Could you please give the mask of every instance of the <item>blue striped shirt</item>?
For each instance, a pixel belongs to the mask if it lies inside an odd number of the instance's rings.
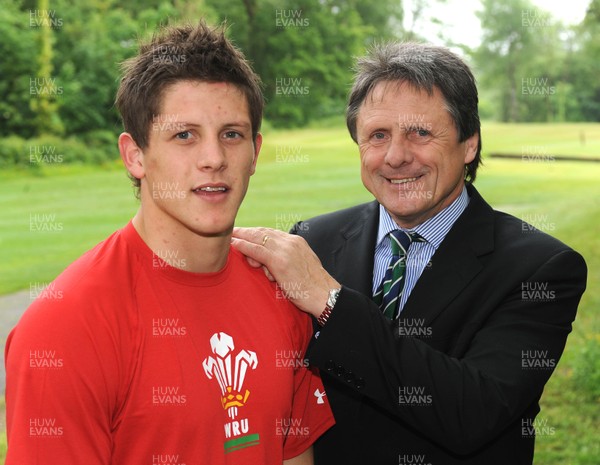
[[[403,229],[408,232],[415,232],[425,239],[425,242],[413,242],[409,247],[406,260],[406,271],[404,289],[399,304],[401,312],[411,292],[425,267],[429,265],[431,258],[442,242],[454,223],[466,208],[469,202],[469,197],[464,186],[461,194],[447,207],[428,220],[410,230]],[[373,280],[373,295],[381,283],[392,257],[389,233],[394,230],[404,228],[399,228],[385,208],[380,204],[380,215],[374,261]]]

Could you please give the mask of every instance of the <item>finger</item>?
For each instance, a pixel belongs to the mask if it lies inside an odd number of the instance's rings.
[[[258,268],[264,265],[250,257],[245,255],[245,258],[249,265],[254,268]],[[231,240],[231,244],[235,247],[237,245],[233,243],[237,241],[238,244],[243,241],[239,239],[232,238]]]
[[[273,230],[266,228],[242,228],[236,227],[233,231],[233,237],[239,238],[252,243],[260,245],[263,241],[266,235],[273,236]]]
[[[232,246],[234,247],[249,259],[249,263],[254,266],[250,260],[252,260],[260,266],[264,265],[268,265],[267,261],[268,262],[270,251],[264,247],[259,244],[249,241],[242,239],[236,238],[232,238],[231,241]]]
[[[263,270],[267,278],[271,281],[275,281],[275,279],[268,269],[264,266],[263,265]]]
[[[246,256],[246,259],[250,266],[256,268],[263,266],[261,263],[255,260],[250,257]]]

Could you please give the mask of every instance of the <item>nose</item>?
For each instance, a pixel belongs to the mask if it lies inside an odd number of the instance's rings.
[[[392,139],[388,147],[385,157],[385,162],[389,165],[394,168],[400,167],[404,164],[408,164],[412,162],[414,157],[410,144],[404,133],[400,132],[392,135]]]
[[[225,150],[219,140],[218,136],[212,136],[204,139],[200,145],[199,150],[197,164],[199,170],[221,170],[227,165],[226,161]]]

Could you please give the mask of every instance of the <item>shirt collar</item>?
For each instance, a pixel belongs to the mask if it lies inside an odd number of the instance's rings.
[[[454,223],[466,208],[469,202],[469,197],[465,186],[464,185],[461,193],[450,205],[435,215],[424,222],[411,229],[399,228],[387,210],[380,203],[379,207],[380,211],[376,247],[379,245],[390,232],[399,229],[409,232],[416,232],[428,242],[433,245],[436,250],[439,246]]]

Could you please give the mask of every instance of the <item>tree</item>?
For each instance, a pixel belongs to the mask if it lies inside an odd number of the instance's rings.
[[[600,0],[592,0],[589,6],[585,17],[581,24],[576,28],[576,46],[579,50],[573,57],[571,62],[575,99],[580,107],[581,119],[591,121],[600,121],[600,82],[598,78],[600,74],[600,63],[598,59],[600,55]]]
[[[0,136],[7,136],[11,134],[18,134],[27,137],[33,136],[35,132],[34,120],[35,114],[30,106],[30,78],[36,76],[36,48],[31,46],[36,43],[36,30],[29,27],[29,15],[25,12],[21,11],[16,4],[9,2],[0,9],[0,62]]]
[[[54,62],[60,81],[64,86],[60,115],[68,129],[69,134],[83,135],[92,132],[105,131],[118,132],[122,127],[113,103],[119,83],[120,63],[136,53],[139,40],[148,38],[158,26],[180,21],[189,17],[190,21],[197,21],[200,16],[199,9],[205,8],[201,2],[193,2],[154,0],[150,2],[119,2],[115,0],[93,0],[75,8],[71,8],[71,0],[54,0],[57,9],[63,20],[63,25],[56,33],[55,58]]]
[[[354,56],[363,52],[365,47],[374,36],[390,37],[391,33],[388,25],[402,17],[401,3],[386,0],[368,8],[356,1],[308,0],[293,1],[289,0],[207,0],[209,4],[221,20],[227,20],[231,37],[245,53],[264,82],[267,102],[265,114],[272,124],[279,126],[296,126],[321,117],[336,114],[343,114],[346,96],[351,80]],[[366,22],[379,22],[376,26]],[[365,16],[361,17],[360,10]]]
[[[39,26],[38,45],[38,68],[36,78],[30,87],[31,101],[31,107],[36,116],[35,121],[37,135],[48,134],[61,134],[63,129],[57,112],[58,106],[58,96],[62,94],[63,89],[52,76],[53,70],[52,60],[53,56],[53,47],[52,26],[56,23],[54,16],[49,8],[49,0],[38,0],[38,9],[33,12],[34,25]]]
[[[492,0],[482,0],[483,11],[477,14],[481,21],[482,33],[482,44],[474,55],[477,65],[483,74],[481,81],[499,90],[500,115],[501,121],[519,121],[519,112],[517,95],[518,89],[518,69],[522,69],[526,61],[532,54],[531,48],[534,42],[529,29],[520,27],[516,24],[519,12],[531,9],[531,4],[526,0],[509,0],[505,2],[496,2]]]
[[[565,30],[560,22],[555,20],[546,11],[534,7],[529,0],[507,0],[503,2],[497,2],[493,0],[482,0],[483,11],[478,13],[483,31],[482,43],[472,54],[480,76],[482,87],[490,89],[494,99],[499,103],[499,118],[503,121],[550,121],[566,117],[566,96],[572,89],[564,80],[563,65],[567,51],[564,43],[559,37]]]

